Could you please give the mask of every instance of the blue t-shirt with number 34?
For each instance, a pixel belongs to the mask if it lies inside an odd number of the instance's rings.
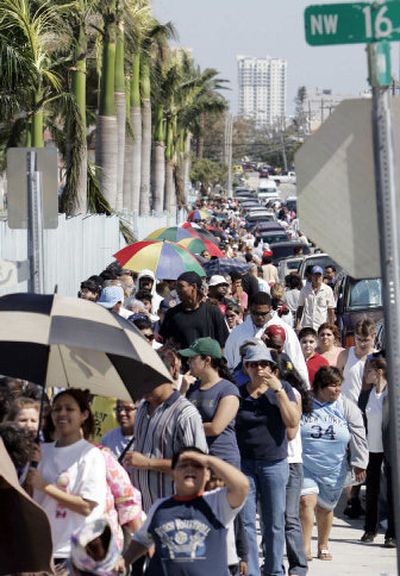
[[[350,431],[345,417],[340,399],[334,402],[322,403],[314,399],[312,413],[303,415],[301,422],[301,433],[303,449],[303,466],[315,477],[325,484],[335,486],[338,480],[346,473],[348,468],[347,459],[347,449],[350,439]]]

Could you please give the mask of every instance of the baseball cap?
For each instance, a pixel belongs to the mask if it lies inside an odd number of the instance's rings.
[[[225,277],[221,275],[212,275],[208,283],[209,286],[216,286],[222,284],[228,285],[228,283]]]
[[[181,356],[188,357],[193,357],[199,355],[210,356],[218,359],[222,358],[222,351],[219,342],[209,337],[203,337],[195,340],[189,348],[183,349],[178,351]]]
[[[106,308],[109,309],[113,308],[117,303],[124,301],[124,293],[123,289],[119,286],[115,286],[107,286],[103,288],[100,297],[97,302],[97,303]]]
[[[316,265],[312,267],[311,273],[314,274],[319,274],[323,275],[324,272],[321,266]]]
[[[275,364],[275,363],[269,350],[264,344],[260,344],[253,346],[248,346],[245,355],[243,359],[244,362],[263,361],[267,361]]]
[[[263,252],[263,257],[271,257],[273,255],[273,251],[269,249],[264,249]]]
[[[285,342],[286,338],[286,332],[284,327],[280,325],[276,325],[275,324],[268,326],[265,331],[265,334],[269,337],[274,338],[272,337],[278,336],[282,338],[282,342]]]

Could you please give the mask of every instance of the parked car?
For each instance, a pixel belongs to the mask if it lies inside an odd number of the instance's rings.
[[[300,249],[302,249],[304,255],[307,255],[311,253],[310,247],[302,242],[295,241],[290,241],[270,244],[270,248],[273,253],[272,259],[273,263],[277,265],[281,259],[296,256],[295,252]]]
[[[338,274],[342,269],[327,253],[315,253],[305,257],[301,263],[298,271],[304,283],[308,274],[313,266],[317,265],[325,269],[325,267],[329,265],[333,265],[336,269]]]
[[[236,198],[243,197],[254,197],[254,194],[252,190],[247,188],[238,188],[234,191],[234,195]]]
[[[265,231],[270,231],[275,230],[279,231],[284,230],[283,226],[275,219],[275,220],[268,221],[264,221],[256,223],[252,229],[252,233],[256,235],[260,235]]]
[[[275,215],[272,213],[268,211],[262,211],[264,212],[259,211],[261,212],[253,212],[247,215],[246,214],[246,219],[249,224],[254,224],[258,222],[264,222],[275,221]]]
[[[290,240],[289,236],[286,231],[282,228],[282,230],[275,230],[265,231],[260,233],[260,238],[262,242],[270,244],[273,243],[277,243],[286,242]]]
[[[306,256],[302,255],[297,256],[285,258],[280,260],[278,266],[278,272],[279,278],[281,283],[284,283],[285,277],[289,274],[294,272],[298,272],[299,267],[301,263]]]
[[[336,315],[337,317],[337,324],[341,333],[342,344],[346,346],[350,346],[354,344],[354,329],[355,325],[358,321],[367,317],[375,321],[377,328],[377,338],[376,345],[379,349],[382,345],[384,329],[383,328],[383,318],[384,314],[382,296],[382,282],[381,278],[362,279],[355,279],[343,271],[339,274],[335,287],[335,295],[337,299]]]

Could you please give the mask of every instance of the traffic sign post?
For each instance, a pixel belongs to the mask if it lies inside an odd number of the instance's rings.
[[[368,57],[369,79],[372,89],[372,124],[376,199],[382,276],[385,325],[385,351],[388,364],[388,369],[391,445],[393,455],[392,468],[394,497],[393,501],[396,525],[396,534],[400,533],[400,273],[400,234],[398,227],[400,220],[400,201],[397,196],[396,187],[399,175],[397,171],[398,164],[395,160],[395,150],[393,124],[389,86],[391,82],[390,57],[388,41],[400,41],[400,2],[394,0],[385,2],[322,5],[310,6],[305,11],[306,40],[311,45],[324,45],[358,43],[368,43]],[[400,539],[397,537],[397,566],[400,574]],[[356,236],[358,230],[352,230]]]
[[[400,206],[396,188],[398,180],[397,164],[394,159],[395,151],[390,100],[390,92],[386,81],[385,65],[390,71],[390,58],[381,56],[386,52],[379,45],[371,44],[368,48],[369,71],[373,94],[372,105],[374,159],[378,223],[383,284],[383,294],[385,329],[385,349],[388,366],[390,424],[394,457],[392,463],[394,506],[397,534],[400,527],[400,459],[399,455],[400,443],[400,268],[400,234],[398,228],[400,217]],[[400,556],[398,552],[397,560],[400,573]]]

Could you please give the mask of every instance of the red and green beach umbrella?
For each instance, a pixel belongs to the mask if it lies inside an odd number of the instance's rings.
[[[185,248],[179,244],[168,241],[143,240],[130,245],[117,252],[114,256],[122,267],[138,272],[144,269],[151,269],[158,280],[167,279],[177,279],[183,272],[192,271],[196,272],[201,276],[205,276],[205,271],[195,257]]]
[[[187,219],[189,221],[204,220],[208,220],[212,218],[213,216],[212,212],[208,210],[201,209],[197,209],[192,211],[188,214]]]
[[[185,238],[178,243],[183,246],[189,250],[193,254],[200,254],[204,251],[207,250],[211,256],[215,256],[221,258],[225,257],[225,254],[211,241],[204,238],[198,238],[193,237],[189,238]]]
[[[173,242],[178,242],[186,238],[192,238],[195,234],[194,229],[188,229],[178,226],[172,226],[168,227],[163,227],[156,230],[150,233],[144,240],[167,240]]]

